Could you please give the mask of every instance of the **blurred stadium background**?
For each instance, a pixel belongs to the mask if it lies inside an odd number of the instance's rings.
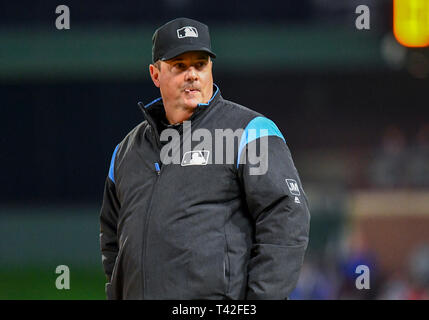
[[[17,1],[0,2],[0,68],[1,124],[0,261],[0,299],[104,299],[104,277],[98,243],[98,218],[104,183],[113,149],[129,130],[143,120],[136,103],[141,100],[146,103],[159,96],[149,77],[148,68],[151,58],[151,37],[154,29],[169,20],[181,16],[198,19],[209,25],[212,35],[213,47],[218,56],[214,64],[214,77],[224,97],[255,109],[275,121],[286,138],[310,201],[312,217],[309,249],[297,288],[291,298],[296,299],[429,299],[429,48],[407,48],[396,42],[392,30],[392,0],[371,0],[231,1],[163,0],[152,2],[132,0],[126,3],[115,1]],[[72,29],[60,31],[55,28],[55,8],[62,3],[70,7]],[[357,290],[355,267],[361,263],[370,267],[370,290]],[[71,290],[57,290],[55,285],[57,265],[69,265]],[[357,30],[355,7],[366,4],[370,9],[370,30]]]

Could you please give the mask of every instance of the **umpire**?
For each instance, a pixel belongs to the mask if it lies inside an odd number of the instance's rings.
[[[152,62],[149,67],[151,79],[160,90],[161,97],[145,105],[141,105],[145,120],[133,129],[114,149],[106,182],[100,217],[100,241],[103,266],[107,277],[106,294],[108,299],[287,299],[297,282],[308,242],[310,216],[307,199],[284,137],[273,122],[259,113],[223,98],[219,88],[213,83],[212,66],[215,55],[211,48],[209,30],[205,24],[186,18],[177,18],[158,28],[153,35]],[[198,129],[208,137],[216,137],[216,131],[240,133],[229,146],[223,139],[221,147],[211,148],[211,143],[202,146],[201,137],[194,139]],[[254,149],[259,149],[259,158],[266,166],[247,160]],[[173,130],[181,140],[173,144],[171,139],[165,139],[164,133]],[[191,125],[192,134],[187,133],[187,124]],[[180,161],[166,161],[167,156]],[[162,152],[170,144],[169,152]]]

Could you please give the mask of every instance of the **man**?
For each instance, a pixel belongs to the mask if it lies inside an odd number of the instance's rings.
[[[222,98],[219,88],[213,83],[212,66],[215,55],[211,49],[208,27],[195,20],[180,18],[167,23],[155,31],[153,38],[152,63],[149,67],[151,79],[160,90],[161,97],[141,108],[146,119],[129,133],[114,150],[106,183],[100,218],[101,229],[100,238],[103,265],[107,277],[106,292],[108,299],[286,299],[296,285],[308,241],[309,215],[307,200],[284,138],[274,123],[256,112]],[[213,145],[209,137],[218,137],[219,129],[225,135]],[[201,148],[203,135],[207,143]]]

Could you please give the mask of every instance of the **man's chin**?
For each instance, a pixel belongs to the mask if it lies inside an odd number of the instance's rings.
[[[193,109],[197,107],[199,103],[200,103],[202,102],[197,100],[191,99],[193,100],[185,100],[184,102],[184,106],[185,104],[186,108]]]

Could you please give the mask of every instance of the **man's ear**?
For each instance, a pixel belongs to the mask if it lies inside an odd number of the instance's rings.
[[[159,88],[160,86],[159,79],[159,75],[160,71],[159,70],[155,65],[151,64],[149,66],[149,70],[151,78],[155,86]]]

